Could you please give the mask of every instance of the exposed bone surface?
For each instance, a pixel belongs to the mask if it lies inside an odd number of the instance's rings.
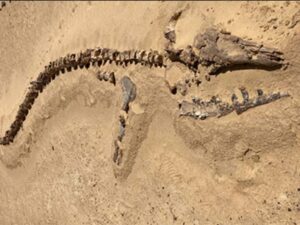
[[[133,83],[129,77],[125,76],[120,80],[122,86],[123,96],[123,101],[122,110],[123,110],[127,112],[129,108],[129,103],[133,101],[135,99],[136,95],[136,87],[134,83]]]
[[[263,67],[269,69],[277,68],[282,66],[284,60],[282,52],[272,48],[265,47],[261,44],[249,41],[244,40],[240,38],[229,33],[221,32],[213,28],[211,28],[202,33],[199,34],[195,37],[193,45],[200,52],[196,55],[199,57],[201,63],[212,65],[212,69],[209,74],[215,74],[221,69],[229,69],[239,65],[242,66]]]
[[[175,39],[165,38],[170,41],[165,50],[170,60],[180,62],[195,71],[201,67],[208,67],[208,75],[215,75],[223,71],[237,69],[247,68],[271,70],[280,68],[287,64],[284,60],[283,53],[278,50],[273,48],[269,48],[255,42],[243,40],[242,38],[230,34],[230,32],[220,31],[215,28],[209,28],[198,34],[194,39],[193,46],[189,45],[183,49],[176,49],[174,46]]]
[[[171,43],[175,43],[176,41],[176,37],[175,28],[177,21],[181,15],[182,14],[182,10],[179,11],[175,13],[174,14],[171,18],[168,25],[165,30],[164,32],[165,38],[171,42]]]
[[[222,101],[218,98],[214,96],[208,101],[201,100],[200,98],[193,98],[193,101],[191,102],[184,100],[179,104],[180,116],[187,116],[191,117],[195,119],[199,119],[203,120],[210,117],[222,117],[234,111],[239,115],[248,110],[255,107],[269,103],[275,101],[284,97],[288,97],[291,96],[287,93],[280,93],[280,92],[268,94],[268,95],[263,94],[261,90],[258,90],[258,96],[255,98],[249,99],[248,93],[245,88],[240,88],[243,98],[243,102],[239,102],[237,97],[234,93],[232,96],[232,104],[227,103]]]
[[[300,49],[299,16],[300,2],[292,1],[271,2],[267,1],[157,1],[147,2],[111,1],[13,1],[5,4],[0,14],[0,225],[233,225],[299,225],[300,199]]]
[[[120,81],[123,96],[122,100],[123,100],[121,109],[121,113],[119,116],[119,128],[117,138],[118,139],[114,141],[114,148],[115,148],[113,156],[113,162],[119,165],[122,163],[123,152],[124,150],[122,147],[122,142],[126,132],[127,114],[128,116],[129,106],[130,102],[134,101],[136,97],[136,86],[131,80],[128,76],[123,76]]]
[[[140,64],[146,67],[151,66],[164,67],[164,56],[157,51],[153,51],[127,50],[120,52],[116,50],[107,48],[100,48],[98,47],[93,49],[87,49],[76,54],[74,53],[68,54],[64,57],[60,57],[56,60],[49,63],[45,68],[38,76],[35,81],[30,82],[31,86],[28,88],[29,90],[23,102],[19,105],[19,109],[16,116],[9,129],[6,131],[4,136],[0,138],[0,145],[8,145],[13,142],[17,134],[21,128],[35,100],[44,89],[48,85],[60,75],[73,70],[82,69],[87,69],[91,66],[96,67],[104,66],[108,61],[111,65],[112,61],[119,67],[121,63],[126,65],[130,63]],[[123,107],[127,110],[129,102],[133,100],[135,95],[135,86],[131,82],[128,77],[121,81],[124,89],[124,102]],[[114,73],[109,73],[98,71],[97,78],[100,80],[108,81],[115,85],[116,82]],[[133,61],[127,57],[131,51],[141,52],[141,58],[135,55]],[[117,54],[120,58],[115,57]],[[149,56],[153,55],[154,59]],[[125,95],[128,91],[128,95]]]

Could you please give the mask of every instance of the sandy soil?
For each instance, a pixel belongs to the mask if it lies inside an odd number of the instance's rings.
[[[0,224],[7,225],[63,224],[67,225],[88,224],[161,224],[202,225],[249,224],[295,225],[300,224],[300,42],[300,2],[158,2],[11,2],[0,10],[0,50],[0,131],[1,137],[15,117],[19,105],[23,100],[30,82],[35,78],[48,62],[66,54],[99,46],[120,49],[156,49],[162,51],[165,43],[163,31],[175,11],[184,9],[184,13],[177,23],[177,46],[182,47],[192,43],[196,34],[205,28],[213,26],[229,31],[233,34],[281,50],[290,65],[286,70],[267,71],[263,70],[242,70],[226,72],[191,90],[191,94],[206,98],[216,94],[227,100],[240,85],[246,86],[251,95],[259,87],[267,92],[278,91],[288,91],[291,97],[249,110],[241,115],[231,114],[220,119],[196,120],[189,118],[178,117],[177,101],[184,97],[177,95],[172,95],[166,87],[164,80],[166,71],[161,68],[146,68],[139,65],[131,65],[126,68],[108,65],[103,70],[112,70],[120,77],[127,74],[137,86],[137,96],[128,115],[128,138],[124,144],[129,150],[128,159],[123,167],[116,167],[112,160],[112,145],[120,108],[121,89],[95,79],[96,68],[78,70],[61,76],[47,87],[36,102],[14,143],[8,146],[0,146]],[[175,77],[187,72],[178,68],[171,70]]]

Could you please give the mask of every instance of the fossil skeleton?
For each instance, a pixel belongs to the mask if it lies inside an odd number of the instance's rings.
[[[118,165],[120,165],[122,158],[123,151],[122,148],[122,143],[123,138],[125,135],[126,121],[129,108],[129,103],[133,101],[135,101],[134,100],[136,96],[136,88],[135,84],[131,81],[129,77],[125,76],[120,80],[123,94],[123,103],[121,109],[121,113],[119,117],[119,132],[117,138],[114,143],[115,151],[113,157],[113,161]]]
[[[220,32],[212,28],[196,36],[194,42],[193,46],[190,45],[183,49],[177,49],[174,47],[176,42],[176,36],[175,29],[176,23],[182,12],[178,12],[172,17],[168,26],[164,33],[167,43],[164,53],[153,50],[148,51],[144,50],[135,50],[119,51],[114,49],[104,48],[100,48],[88,49],[77,54],[69,54],[54,61],[49,63],[45,68],[31,84],[23,102],[20,105],[15,119],[5,134],[0,140],[0,145],[8,145],[14,141],[36,99],[43,91],[47,85],[61,74],[67,72],[74,70],[92,67],[100,67],[107,63],[113,63],[117,66],[125,66],[129,64],[138,64],[149,67],[153,66],[163,68],[167,68],[170,63],[175,62],[181,63],[194,73],[195,77],[193,81],[197,86],[202,83],[197,74],[202,73],[202,69],[206,70],[206,76],[208,81],[210,75],[216,75],[224,70],[235,69],[233,68],[241,69],[245,66],[252,68],[267,69],[277,69],[287,65],[281,52],[255,43],[246,41],[227,32]],[[225,103],[215,96],[208,103],[195,98],[192,103],[186,101],[180,102],[180,115],[192,117],[196,119],[203,119],[214,116],[219,117],[226,115],[234,110],[239,114],[251,108],[274,101],[282,97],[288,96],[288,94],[277,93],[265,96],[261,90],[258,91],[258,97],[250,100],[246,89],[241,89],[244,101],[240,104],[234,94],[232,97],[233,104]],[[120,81],[123,93],[123,99],[122,112],[119,116],[119,133],[115,142],[115,152],[112,160],[118,165],[122,157],[121,144],[123,138],[125,134],[126,120],[130,102],[134,101],[136,94],[136,87],[129,77],[124,76]],[[116,85],[116,78],[114,73],[104,73],[98,72],[96,76],[100,80],[104,80]],[[175,94],[179,84],[176,87],[168,85],[172,93]]]
[[[125,135],[126,125],[128,115],[129,107],[130,102],[134,101],[134,100],[136,96],[136,86],[131,80],[128,76],[123,76],[120,80],[123,96],[122,97],[122,103],[121,112],[119,116],[119,129],[117,137],[113,144],[115,149],[114,152],[113,157],[113,161],[118,165],[120,165],[122,158],[123,152],[122,145],[122,141]],[[97,74],[97,78],[101,81],[103,80],[111,83],[116,86],[116,80],[115,76],[113,72],[109,73],[105,72],[100,72],[100,70]]]
[[[239,102],[237,97],[234,93],[231,98],[232,104],[227,103],[218,98],[219,97],[214,96],[208,101],[204,101],[199,98],[193,98],[191,103],[185,100],[179,103],[180,112],[180,116],[188,116],[197,119],[205,119],[209,117],[221,117],[227,115],[235,110],[238,115],[248,110],[257,106],[264,105],[284,97],[288,97],[290,95],[287,93],[280,93],[280,92],[268,94],[268,95],[264,94],[262,90],[260,89],[257,90],[258,96],[252,99],[249,99],[249,95],[245,87],[241,87],[240,90],[243,97],[243,101]]]
[[[177,49],[175,48],[176,38],[175,28],[177,21],[183,13],[182,11],[177,11],[171,18],[164,32],[165,37],[168,41],[165,50],[170,60],[179,62],[184,64],[191,69],[195,71],[199,70],[204,67],[208,68],[208,75],[217,75],[220,71],[244,67],[270,69],[276,69],[286,65],[284,62],[283,53],[275,49],[265,47],[261,44],[244,40],[238,37],[233,35],[229,32],[223,30],[219,31],[215,28],[207,28],[204,33],[199,33],[194,39],[193,45],[189,45],[185,48]]]
[[[44,71],[40,73],[37,79],[31,82],[31,84],[23,102],[19,107],[15,121],[11,125],[9,130],[7,130],[4,137],[0,139],[0,144],[7,145],[12,142],[20,129],[37,97],[51,81],[53,81],[59,74],[72,71],[72,69],[76,70],[90,67],[90,65],[95,66],[101,66],[108,62],[109,63],[115,62],[116,65],[135,63],[135,64],[139,63],[146,66],[157,66],[161,67],[166,66],[163,64],[164,56],[155,51],[135,51],[135,50],[119,52],[120,51],[104,48],[97,48],[95,49],[88,49],[85,51],[78,54],[69,54],[65,57],[62,57],[46,66]],[[98,79],[113,79],[106,76],[98,75]]]

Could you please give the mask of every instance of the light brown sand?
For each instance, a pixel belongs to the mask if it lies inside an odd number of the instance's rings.
[[[156,2],[11,2],[0,11],[0,137],[13,120],[30,81],[34,79],[48,62],[68,53],[101,46],[123,50],[133,48],[162,50],[164,45],[163,31],[175,10],[186,9],[177,24],[177,46],[182,47],[192,43],[195,35],[203,29],[213,25],[228,30],[235,35],[280,49],[290,63],[289,69],[276,71],[248,70],[227,72],[204,83],[192,92],[205,98],[217,94],[226,100],[242,84],[251,92],[262,87],[266,92],[279,91],[288,91],[292,97],[250,110],[239,116],[233,113],[223,118],[198,121],[188,118],[177,118],[177,101],[183,97],[170,95],[163,80],[165,70],[157,68],[147,68],[132,65],[127,68],[111,68],[119,74],[130,76],[137,86],[138,95],[129,115],[129,124],[139,136],[128,143],[133,152],[128,168],[120,171],[113,166],[111,157],[114,125],[119,111],[121,90],[95,80],[94,70],[80,70],[63,75],[52,83],[37,100],[15,142],[9,146],[0,146],[0,225],[21,225],[56,224],[61,225],[122,224],[178,224],[182,225],[251,224],[293,225],[300,224],[300,32],[299,2]],[[114,173],[119,174],[122,179],[116,179]],[[177,69],[173,77],[180,76]]]

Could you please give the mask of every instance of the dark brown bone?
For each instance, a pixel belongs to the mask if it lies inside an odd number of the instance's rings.
[[[4,137],[0,138],[0,145],[7,145],[14,140],[15,136],[21,128],[25,120],[28,113],[35,101],[38,96],[52,80],[54,80],[61,72],[70,71],[73,67],[75,70],[79,68],[88,68],[91,63],[94,67],[95,65],[101,66],[103,62],[108,60],[113,61],[117,64],[119,62],[124,64],[125,60],[130,61],[131,57],[133,58],[135,63],[138,63],[142,65],[145,63],[145,59],[138,57],[137,54],[141,52],[141,56],[145,56],[147,51],[137,50],[131,50],[133,54],[130,54],[130,51],[126,51],[120,52],[116,50],[112,49],[104,48],[96,48],[94,49],[88,49],[84,51],[77,54],[67,54],[67,56],[51,62],[46,66],[44,67],[44,71],[39,74],[36,80],[31,82],[31,85],[22,104],[22,110],[19,110],[9,130],[6,131]],[[165,67],[164,61],[165,59],[164,55],[160,54],[156,51],[156,55],[158,62],[158,66]],[[116,80],[114,74],[110,72],[105,79],[107,80],[115,85]],[[126,60],[124,55],[128,54]]]
[[[201,64],[211,66],[210,74],[216,74],[222,70],[235,69],[242,69],[243,67],[248,68],[273,69],[277,69],[283,66],[284,59],[281,52],[275,49],[271,48],[267,48],[260,44],[254,42],[246,41],[238,37],[225,32],[220,32],[214,28],[210,28],[203,33],[199,34],[195,37],[193,46],[198,53],[196,55],[199,57]]]
[[[213,75],[229,70],[244,69],[260,69],[271,70],[278,69],[289,64],[284,62],[283,54],[276,49],[264,47],[263,45],[244,40],[227,32],[219,31],[214,28],[209,28],[203,33],[198,34],[195,38],[193,46],[188,46],[183,49],[175,49],[174,44],[176,40],[175,35],[175,23],[173,23],[172,29],[169,33],[171,36],[164,36],[168,41],[165,49],[167,57],[172,61],[182,63],[195,72],[199,69],[198,66],[208,67],[208,74]],[[168,30],[170,26],[169,24]]]

